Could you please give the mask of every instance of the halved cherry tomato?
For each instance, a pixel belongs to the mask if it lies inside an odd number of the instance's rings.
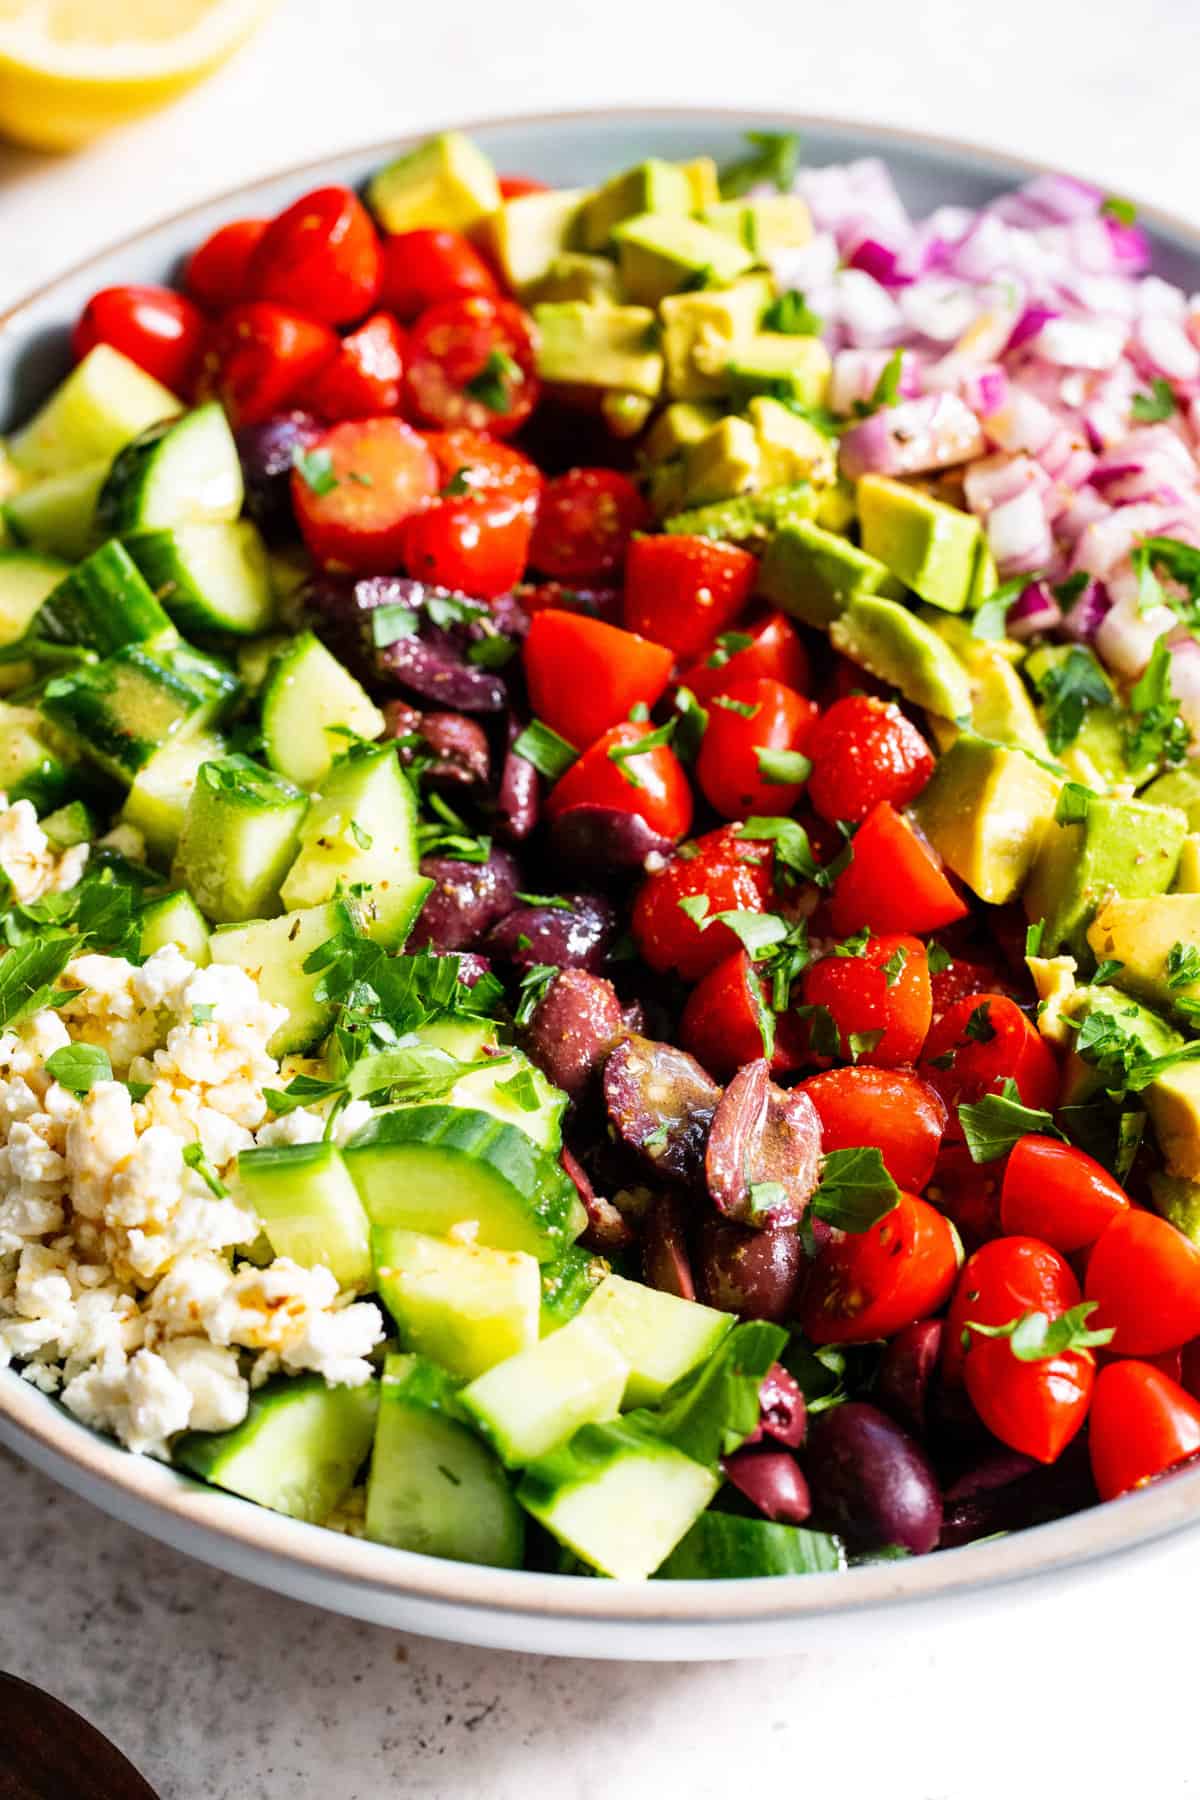
[[[741,613],[751,595],[757,573],[757,559],[742,549],[700,537],[660,535],[640,538],[630,545],[625,568],[625,622],[629,628],[672,649],[679,658],[693,659]]]
[[[1030,1237],[1007,1236],[985,1243],[967,1259],[958,1278],[950,1306],[943,1343],[943,1379],[956,1385],[962,1381],[966,1350],[963,1340],[968,1323],[1000,1327],[1034,1310],[1054,1319],[1080,1302],[1078,1279],[1064,1257],[1048,1244]],[[1088,1322],[1093,1328],[1097,1321],[1093,1315]]]
[[[189,398],[200,366],[207,330],[205,317],[194,303],[170,288],[124,284],[100,290],[89,299],[74,328],[70,347],[77,361],[100,343],[113,347],[175,393]]]
[[[509,497],[469,496],[441,499],[409,519],[403,540],[403,563],[409,575],[433,585],[455,588],[480,599],[491,599],[510,590],[523,575],[528,556],[532,525],[527,509]]]
[[[1093,1329],[1115,1327],[1112,1350],[1129,1355],[1155,1354],[1184,1344],[1200,1334],[1200,1251],[1165,1219],[1133,1207],[1113,1218],[1096,1241],[1088,1262],[1085,1284],[1086,1297],[1099,1303],[1089,1323]]]
[[[802,790],[803,782],[772,776],[771,752],[803,752],[817,715],[815,703],[775,680],[760,678],[737,682],[713,699],[696,766],[696,778],[703,793],[717,812],[730,819],[756,814],[790,814]]]
[[[1200,1453],[1200,1404],[1162,1372],[1141,1360],[1123,1360],[1104,1367],[1096,1380],[1090,1420],[1089,1449],[1094,1479],[1101,1498],[1107,1501],[1136,1488]]]
[[[811,1076],[801,1083],[821,1118],[823,1151],[869,1146],[878,1147],[888,1172],[900,1187],[912,1192],[924,1190],[933,1173],[946,1123],[946,1109],[937,1092],[910,1072],[864,1066],[861,1062],[858,1066],[833,1069]]]
[[[443,497],[462,495],[491,498],[507,497],[533,517],[543,485],[542,473],[532,460],[516,449],[480,432],[459,428],[443,432],[427,431],[424,438],[438,465],[440,491]]]
[[[731,684],[745,679],[766,678],[775,680],[804,695],[809,687],[811,672],[807,651],[790,620],[783,613],[768,612],[756,621],[741,623],[736,631],[726,632],[709,647],[707,654],[685,671],[679,679],[706,706],[714,695],[727,692]]]
[[[669,745],[660,744],[635,756],[613,758],[612,751],[626,751],[646,738],[651,728],[633,721],[622,721],[599,737],[558,781],[546,801],[545,816],[552,821],[569,808],[581,805],[597,806],[637,814],[666,839],[682,839],[690,828],[693,808],[690,784],[681,763]]]
[[[253,256],[269,225],[269,220],[248,218],[233,221],[217,229],[192,253],[185,266],[183,280],[188,293],[202,306],[212,311],[218,311],[249,297],[249,267]]]
[[[831,901],[834,930],[847,936],[867,925],[873,929],[920,933],[930,932],[965,916],[969,910],[944,873],[937,854],[907,820],[886,801],[874,806],[854,836],[852,859],[835,883]]]
[[[929,1028],[931,1013],[930,981],[925,946],[915,937],[891,934],[870,937],[859,955],[828,955],[810,964],[802,978],[803,1003],[827,1008],[839,1030],[844,1056],[852,1052],[851,1038],[859,1034],[883,1032],[874,1048],[859,1051],[857,1062],[889,1069],[916,1060]]]
[[[696,981],[741,946],[735,934],[714,916],[723,911],[764,912],[771,889],[771,852],[767,844],[740,839],[735,829],[727,827],[709,833],[680,849],[663,870],[647,877],[635,901],[632,916],[632,932],[640,953],[653,968],[663,971],[673,968],[687,980]],[[696,920],[681,908],[680,901],[701,897],[709,904],[702,920]]]
[[[1005,1078],[1015,1080],[1023,1105],[1034,1109],[1053,1110],[1057,1102],[1060,1075],[1053,1054],[1034,1026],[1012,999],[1003,994],[970,995],[956,1002],[930,1030],[922,1056],[920,1073],[940,1092],[952,1110],[961,1101],[975,1102],[988,1092],[1001,1091]]]
[[[462,426],[507,437],[517,430],[532,413],[539,391],[531,324],[526,314],[512,302],[471,295],[431,307],[419,316],[412,328],[405,384],[405,411],[420,423],[435,427]]]
[[[724,1079],[736,1073],[739,1068],[765,1054],[760,1020],[770,1012],[769,992],[764,992],[763,981],[746,951],[740,950],[714,966],[691,992],[680,1019],[680,1041],[714,1076]],[[806,1035],[793,1015],[783,1013],[774,1018],[774,1042],[770,1062],[772,1074],[787,1073],[803,1065]]]
[[[669,651],[638,636],[583,615],[547,609],[534,615],[524,648],[524,668],[531,702],[536,715],[577,748],[586,748],[613,725],[627,718],[632,708],[639,703],[651,708],[667,686],[672,663]]]
[[[254,424],[287,407],[325,365],[337,355],[340,341],[328,327],[269,302],[253,301],[232,306],[216,324],[205,353],[199,389],[220,399],[234,426]]]
[[[330,422],[384,415],[397,411],[400,403],[406,337],[394,318],[386,312],[376,312],[342,340],[338,353],[318,374],[303,395],[303,408]]]
[[[575,468],[548,481],[541,497],[531,552],[531,562],[542,574],[563,580],[588,580],[610,575],[621,567],[633,533],[649,527],[650,511],[634,483],[619,471],[602,468]]]
[[[865,1233],[849,1234],[822,1247],[811,1266],[801,1310],[801,1327],[814,1344],[861,1343],[888,1336],[939,1311],[949,1297],[958,1271],[958,1247],[952,1227],[934,1208],[912,1193],[902,1192],[896,1207]]]
[[[550,191],[549,185],[533,178],[511,175],[500,175],[497,180],[502,200],[508,200],[532,194]]]
[[[934,758],[925,739],[897,705],[860,694],[836,701],[822,716],[810,740],[813,765],[810,792],[815,810],[828,820],[862,821],[881,800],[901,808],[917,796],[933,772]]]
[[[1093,1244],[1112,1219],[1130,1207],[1129,1197],[1104,1167],[1083,1151],[1045,1136],[1031,1134],[1019,1140],[1006,1161],[1001,1200],[1001,1220],[1006,1233],[1035,1235],[1067,1254]]]
[[[249,292],[257,299],[290,306],[299,302],[308,316],[330,325],[343,325],[362,317],[376,304],[383,265],[379,239],[369,214],[352,190],[332,184],[305,194],[271,221],[254,252],[248,271]]]
[[[382,242],[382,275],[379,302],[407,323],[434,305],[471,295],[499,298],[499,289],[492,270],[466,237],[451,229],[422,228],[388,236]]]
[[[1095,1380],[1095,1364],[1088,1350],[1068,1350],[1042,1360],[1024,1361],[1015,1356],[1008,1339],[975,1337],[966,1356],[964,1373],[967,1395],[980,1419],[992,1434],[1011,1448],[1047,1464],[1053,1463],[1080,1429],[1087,1414]]]
[[[399,566],[407,521],[436,494],[437,472],[434,460],[420,435],[395,417],[343,422],[327,430],[292,475],[293,505],[306,546],[321,567],[363,574],[391,572]]]

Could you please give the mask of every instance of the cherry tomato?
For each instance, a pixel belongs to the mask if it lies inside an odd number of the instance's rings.
[[[1085,1285],[1087,1297],[1100,1303],[1089,1323],[1095,1329],[1115,1327],[1112,1350],[1128,1355],[1155,1354],[1184,1344],[1200,1334],[1200,1251],[1171,1224],[1154,1214],[1133,1208],[1115,1215],[1095,1242],[1088,1263]]]
[[[1045,1463],[1053,1463],[1082,1426],[1088,1411],[1095,1380],[1095,1364],[1088,1350],[1068,1350],[1049,1358],[1027,1362],[1014,1355],[1009,1340],[974,1337],[965,1361],[965,1383],[968,1397],[982,1422],[1003,1444]]]
[[[658,971],[674,969],[686,979],[696,981],[741,946],[736,936],[723,922],[708,922],[709,917],[724,911],[764,912],[771,889],[771,856],[768,846],[739,838],[736,831],[727,827],[708,833],[677,853],[662,870],[646,877],[633,906],[632,931],[640,954]],[[679,904],[689,898],[703,898],[709,903],[703,920],[693,919]]]
[[[933,1017],[936,1022],[959,1000],[966,996],[987,993],[1008,993],[1010,988],[1004,976],[994,964],[954,957],[949,963],[931,974],[933,1010]]]
[[[204,316],[191,300],[165,287],[126,285],[102,289],[89,299],[73,330],[71,348],[77,361],[102,342],[117,350],[176,394],[190,397],[201,362],[207,330]]]
[[[1045,1136],[1028,1135],[1017,1142],[1006,1162],[1001,1199],[1001,1220],[1006,1233],[1034,1235],[1067,1253],[1091,1246],[1114,1217],[1130,1208],[1129,1197],[1104,1167],[1083,1151]]]
[[[985,1243],[968,1258],[961,1271],[951,1301],[943,1343],[943,1379],[955,1385],[962,1381],[966,1350],[963,1340],[968,1323],[999,1327],[1034,1310],[1054,1319],[1077,1304],[1081,1298],[1077,1278],[1065,1258],[1048,1244],[1030,1237],[1006,1236]],[[1097,1325],[1094,1314],[1088,1324]]]
[[[669,745],[659,745],[636,756],[613,759],[612,751],[629,749],[647,737],[650,727],[631,721],[622,721],[599,737],[556,783],[546,803],[545,814],[551,822],[567,809],[584,804],[637,814],[664,837],[677,840],[685,836],[691,825],[693,807],[690,785],[682,765]]]
[[[679,658],[693,659],[742,612],[753,590],[758,561],[745,550],[700,537],[663,535],[640,538],[630,545],[625,568],[625,622],[629,628],[671,648]]]
[[[524,671],[534,713],[577,748],[585,748],[611,726],[624,720],[637,703],[651,708],[667,686],[672,662],[669,651],[631,633],[579,614],[550,610],[535,613],[524,647]]]
[[[400,403],[405,345],[404,331],[388,313],[376,312],[343,339],[335,357],[321,369],[303,395],[303,407],[325,421],[334,422],[382,415],[396,412]]]
[[[595,579],[614,573],[623,564],[632,533],[648,528],[651,514],[633,481],[618,471],[602,468],[576,468],[550,480],[543,491],[531,551],[531,562],[542,574],[565,581]]]
[[[864,1233],[849,1234],[822,1247],[812,1264],[801,1310],[801,1327],[814,1344],[866,1342],[891,1335],[937,1312],[949,1298],[958,1270],[958,1246],[952,1226],[932,1207],[913,1194],[902,1192],[896,1207]]]
[[[409,575],[433,585],[454,588],[481,599],[491,599],[510,590],[522,576],[527,562],[532,526],[527,511],[512,499],[467,496],[441,499],[409,519],[403,541],[403,563]]]
[[[760,1021],[770,1010],[769,990],[764,991],[764,981],[745,950],[739,950],[710,969],[691,992],[680,1019],[680,1041],[713,1075],[723,1079],[733,1076],[740,1067],[766,1054]],[[783,1014],[774,1017],[774,1041],[770,1061],[772,1074],[787,1073],[803,1065],[806,1035],[793,1015]]]
[[[460,428],[450,431],[425,433],[426,442],[438,465],[440,491],[444,497],[453,497],[458,493],[484,498],[508,498],[527,512],[533,520],[544,479],[536,464],[521,452],[480,432]]]
[[[830,1070],[811,1076],[801,1083],[821,1118],[823,1151],[869,1146],[878,1147],[888,1172],[900,1187],[912,1192],[924,1190],[933,1173],[947,1118],[945,1106],[935,1091],[910,1072],[860,1065]]]
[[[499,298],[499,290],[492,270],[468,240],[455,230],[424,228],[384,237],[382,248],[381,304],[407,323],[432,306],[471,295]]]
[[[1200,1404],[1161,1371],[1140,1360],[1125,1360],[1105,1366],[1097,1377],[1091,1411],[1089,1449],[1094,1479],[1101,1498],[1107,1501],[1133,1489],[1200,1453]]]
[[[743,818],[753,813],[790,814],[802,790],[803,781],[780,779],[772,775],[771,752],[802,752],[817,715],[816,704],[776,681],[762,678],[739,681],[713,699],[696,766],[697,782],[713,808],[727,818]]]
[[[191,255],[185,266],[183,281],[188,292],[200,305],[212,311],[219,311],[249,296],[249,265],[270,221],[264,219],[248,218],[232,221],[213,232]]]
[[[684,672],[679,683],[689,688],[703,704],[708,704],[714,695],[727,692],[731,684],[747,679],[766,678],[778,681],[802,694],[808,691],[811,675],[808,653],[790,620],[783,613],[769,612],[754,622],[745,622],[736,630],[724,634],[709,647],[707,654]]]
[[[895,700],[895,689],[846,657],[839,655],[835,657],[833,670],[823,690],[823,699],[826,706],[831,707],[840,700],[853,696],[864,694],[887,701]]]
[[[924,1048],[920,1073],[937,1089],[952,1109],[961,1101],[975,1102],[986,1093],[1000,1091],[1005,1079],[1014,1079],[1024,1106],[1051,1111],[1057,1103],[1059,1076],[1054,1056],[1031,1022],[1010,997],[996,993],[968,996],[955,1003],[930,1030]]]
[[[437,489],[436,462],[418,433],[396,418],[342,422],[326,431],[292,476],[293,505],[306,546],[321,567],[362,574],[391,572],[399,566],[407,519],[426,505]]]
[[[986,1242],[1002,1235],[1000,1217],[1001,1166],[999,1162],[977,1164],[970,1155],[965,1143],[950,1136],[950,1115],[947,1110],[947,1141],[943,1142],[927,1195],[953,1222],[968,1252],[972,1252]]]
[[[337,355],[340,341],[329,328],[271,303],[254,301],[232,306],[217,323],[206,351],[200,385],[202,392],[220,399],[234,426],[256,424],[290,405],[324,365]]]
[[[810,740],[813,765],[810,793],[815,810],[828,820],[862,821],[881,800],[901,808],[917,796],[933,772],[934,758],[924,738],[897,705],[860,694],[836,701],[822,717]]]
[[[350,188],[330,185],[304,195],[272,220],[253,254],[249,268],[249,290],[254,298],[287,306],[299,303],[308,316],[330,325],[342,325],[361,318],[374,306],[379,292],[382,264],[379,240],[369,214]]]
[[[530,321],[517,305],[477,294],[435,305],[420,315],[412,329],[405,385],[405,410],[416,420],[431,427],[465,427],[506,437],[518,429],[532,413],[539,391]]]
[[[859,1050],[857,1062],[890,1069],[916,1060],[929,1028],[931,1013],[930,981],[925,947],[917,937],[883,934],[869,938],[860,955],[830,955],[810,964],[802,979],[803,1003],[827,1008],[838,1028],[844,1056],[853,1051],[852,1037],[858,1034],[883,1033],[874,1048]]]
[[[533,178],[511,175],[502,175],[497,178],[502,201],[550,191],[549,185]]]
[[[840,935],[849,935],[865,926],[883,930],[923,933],[935,930],[965,916],[969,910],[943,872],[940,860],[925,839],[887,802],[879,802],[867,816],[853,839],[853,858],[836,881],[831,900],[834,929]]]

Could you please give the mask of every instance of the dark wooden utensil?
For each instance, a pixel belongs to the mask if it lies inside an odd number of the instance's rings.
[[[160,1800],[156,1793],[121,1752],[99,1730],[58,1699],[12,1675],[0,1673],[0,1800]]]

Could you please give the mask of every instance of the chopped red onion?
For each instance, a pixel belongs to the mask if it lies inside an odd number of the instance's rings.
[[[1046,583],[1039,581],[1028,585],[1012,604],[1007,615],[1007,629],[1010,636],[1019,641],[1025,641],[1035,636],[1055,630],[1062,622],[1062,610]]]
[[[1062,626],[1064,633],[1075,641],[1087,644],[1093,643],[1100,625],[1110,609],[1112,602],[1103,583],[1091,578],[1086,586],[1064,616]]]
[[[1001,574],[1005,578],[1044,567],[1053,554],[1053,540],[1039,495],[1032,487],[1024,492],[996,506],[987,517],[985,527],[988,543]]]
[[[1015,350],[1039,333],[1047,323],[1062,316],[1061,309],[1041,304],[1032,304],[1025,307],[1013,329],[1006,348],[1009,352]]]
[[[840,445],[841,471],[852,481],[869,472],[903,476],[952,466],[978,455],[983,447],[983,434],[973,412],[954,394],[939,394],[903,402],[880,410],[843,434]]]

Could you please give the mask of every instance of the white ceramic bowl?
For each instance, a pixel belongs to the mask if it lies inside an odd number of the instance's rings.
[[[870,1630],[868,1614],[906,1602],[967,1604],[984,1586],[1084,1574],[1090,1559],[1139,1552],[1200,1520],[1200,1468],[1188,1470],[1119,1501],[1006,1537],[920,1559],[863,1566],[842,1574],[751,1580],[635,1584],[476,1567],[393,1550],[293,1521],[208,1488],[93,1433],[11,1371],[0,1372],[0,1440],[66,1486],[128,1523],[202,1559],[270,1588],[349,1615],[459,1642],[545,1653],[652,1660],[721,1658],[795,1651],[814,1633]],[[824,163],[872,153],[886,157],[909,204],[918,213],[944,201],[974,206],[1038,171],[1016,159],[911,134],[773,114],[652,109],[522,118],[466,126],[502,170],[542,177],[559,185],[586,185],[643,156],[736,155],[744,127],[800,129],[807,160]],[[320,181],[359,182],[401,145],[377,145],[286,172],[194,208],[91,258],[0,318],[0,431],[15,424],[66,369],[68,329],[91,292],[110,283],[169,280],[184,255],[217,225],[239,214],[267,215]],[[1142,208],[1160,273],[1190,289],[1200,288],[1200,230]]]

